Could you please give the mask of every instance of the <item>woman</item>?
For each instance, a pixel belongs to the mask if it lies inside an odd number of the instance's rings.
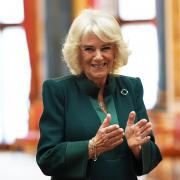
[[[104,12],[96,10],[84,10],[74,21],[71,26],[62,51],[66,62],[72,74],[68,76],[45,81],[43,85],[43,99],[44,109],[40,121],[40,138],[37,150],[37,162],[44,174],[52,177],[52,180],[84,179],[85,180],[135,180],[139,176],[150,172],[161,160],[161,155],[159,150],[154,141],[154,137],[152,133],[152,125],[149,121],[143,100],[143,89],[140,79],[136,78],[117,75],[119,68],[126,64],[129,55],[128,50],[123,40],[118,22],[110,15]]]

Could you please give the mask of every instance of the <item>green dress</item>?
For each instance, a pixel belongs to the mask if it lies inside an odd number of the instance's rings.
[[[94,137],[101,123],[102,119],[95,106],[99,89],[94,83],[88,80],[84,74],[77,76],[72,75],[45,81],[43,85],[43,101],[44,109],[40,121],[40,138],[37,149],[36,159],[39,166],[44,174],[50,176],[52,180],[81,180],[136,180],[138,176],[149,173],[162,159],[160,151],[155,142],[153,134],[151,134],[151,140],[142,146],[141,159],[137,160],[129,148],[125,138],[122,144],[110,151],[103,153],[99,156],[97,161],[88,160],[88,140]],[[143,118],[148,119],[147,113],[143,101],[143,88],[140,79],[124,76],[112,76],[110,75],[107,80],[104,91],[104,97],[109,105],[110,110],[113,114],[113,123],[117,123],[124,129],[125,129],[129,113],[134,110],[137,114],[135,122]]]

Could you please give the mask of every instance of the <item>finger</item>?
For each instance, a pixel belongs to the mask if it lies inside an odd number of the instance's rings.
[[[112,114],[107,114],[106,117],[100,127],[100,128],[104,128],[110,125],[111,115]]]
[[[141,145],[148,142],[149,141],[151,137],[149,136],[144,137],[141,141]]]
[[[115,142],[121,140],[119,139],[123,139],[123,135],[122,134],[118,134],[120,135],[117,135],[108,139],[108,141],[110,144],[114,144]]]
[[[104,144],[100,147],[98,147],[99,151],[101,152],[105,152],[110,150],[121,144],[122,144],[123,140],[122,138],[120,139],[119,139],[113,143],[105,144]]]
[[[141,132],[141,137],[145,137],[152,133],[152,129],[151,128],[147,128],[149,129],[146,129],[146,132],[145,130],[142,134]]]
[[[139,128],[141,128],[145,125],[147,124],[147,120],[146,119],[142,119],[136,123],[135,126]]]
[[[120,139],[119,139],[116,141],[111,143],[111,147],[115,147],[121,144],[122,144],[123,140],[123,138]]]
[[[107,134],[106,135],[108,139],[109,137],[109,139],[117,136],[120,137],[122,137],[124,134],[124,130],[121,128],[117,128],[119,129],[114,130]]]
[[[135,124],[135,128],[134,129],[137,136],[141,135],[143,133],[148,129],[151,128],[152,130],[151,123],[146,120],[147,119],[143,119],[141,120],[137,123]]]
[[[108,125],[110,126],[103,128],[106,130],[104,130],[106,134],[112,133],[111,132],[119,129],[120,128],[118,124],[114,124],[112,125]]]
[[[136,113],[133,111],[132,110],[129,114],[129,116],[127,122],[127,126],[132,126],[134,124],[135,116],[136,118]]]
[[[143,133],[149,129],[152,130],[152,123],[151,122],[147,122],[145,125],[140,128],[140,133]]]
[[[123,138],[115,137],[117,138],[109,139],[108,140],[104,142],[102,146],[109,148],[115,147],[116,146],[122,143],[123,142]]]

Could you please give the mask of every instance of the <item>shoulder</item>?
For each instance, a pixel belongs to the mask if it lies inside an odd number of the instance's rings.
[[[121,84],[121,86],[126,86],[127,87],[131,86],[132,87],[140,86],[142,83],[141,84],[141,79],[138,77],[134,77],[122,75],[116,75],[114,76],[117,82]]]
[[[68,75],[64,76],[55,78],[51,78],[44,81],[42,86],[42,90],[43,92],[47,92],[53,94],[64,94],[66,93],[68,89],[72,89],[73,87],[74,79],[75,81],[76,77],[75,75]]]
[[[115,76],[116,82],[120,89],[124,89],[126,90],[134,96],[143,96],[144,92],[143,86],[140,78],[138,77],[133,77],[129,76],[119,75],[120,76]]]
[[[59,88],[57,87],[65,86],[73,82],[76,77],[75,75],[68,75],[59,77],[55,78],[52,78],[48,79],[43,82],[43,86],[53,86]]]

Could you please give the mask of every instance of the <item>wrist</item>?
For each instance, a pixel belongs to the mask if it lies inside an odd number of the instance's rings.
[[[139,146],[135,146],[130,148],[136,158],[139,159],[140,158],[141,146],[142,145],[137,145]]]
[[[96,161],[98,157],[97,152],[97,147],[95,141],[94,143],[94,138],[93,138],[89,140],[88,151],[89,149],[89,159],[94,159],[92,160]]]

